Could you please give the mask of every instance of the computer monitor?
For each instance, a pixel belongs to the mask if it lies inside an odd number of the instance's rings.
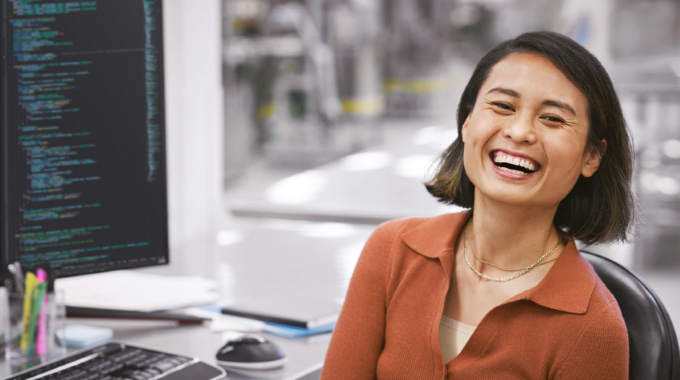
[[[48,2],[29,0],[0,0],[2,16],[0,75],[0,277],[7,276],[7,264],[17,260],[27,270],[47,264],[61,277],[168,263],[168,248],[164,106],[164,84],[161,0],[95,1],[52,0]]]

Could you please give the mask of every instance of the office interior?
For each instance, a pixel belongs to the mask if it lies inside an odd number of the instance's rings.
[[[296,295],[327,299],[341,304],[363,245],[377,225],[392,219],[460,211],[457,207],[441,205],[426,192],[423,182],[431,172],[436,158],[457,136],[455,114],[459,97],[477,61],[496,44],[525,32],[549,29],[572,37],[598,57],[613,78],[635,145],[634,187],[642,218],[632,242],[580,248],[606,256],[639,274],[661,298],[676,328],[680,325],[680,275],[680,79],[680,2],[671,0],[163,0],[163,20],[169,245],[170,264],[133,270],[144,275],[197,276],[214,282],[218,296],[209,302],[224,306],[244,299]],[[231,328],[215,332],[203,327],[177,327],[166,322],[85,320],[87,324],[112,328],[116,339],[211,360]],[[301,339],[272,338],[292,359],[283,368],[265,373],[245,370],[229,373],[229,378],[318,379],[331,334],[322,334]]]

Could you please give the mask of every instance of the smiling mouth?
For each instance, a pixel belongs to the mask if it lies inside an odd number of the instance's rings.
[[[521,175],[526,175],[534,173],[540,170],[540,165],[532,160],[521,157],[517,157],[501,151],[496,150],[490,153],[490,157],[493,164],[501,170],[514,174]]]

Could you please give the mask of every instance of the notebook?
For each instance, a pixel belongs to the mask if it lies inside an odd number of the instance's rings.
[[[260,320],[266,322],[305,329],[313,329],[334,324],[337,320],[341,309],[341,305],[331,300],[319,298],[296,296],[286,296],[282,297],[269,297],[244,300],[231,306],[222,308],[222,313],[235,316]]]

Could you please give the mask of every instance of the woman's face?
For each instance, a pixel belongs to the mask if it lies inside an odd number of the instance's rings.
[[[586,146],[589,125],[587,98],[548,59],[537,54],[525,53],[514,53],[497,63],[492,69],[488,78],[480,89],[474,108],[462,127],[462,137],[464,144],[464,164],[466,172],[477,191],[476,197],[481,195],[492,200],[510,204],[543,207],[556,207],[570,192],[580,175],[588,177],[593,175],[599,164],[599,156],[591,145]]]

